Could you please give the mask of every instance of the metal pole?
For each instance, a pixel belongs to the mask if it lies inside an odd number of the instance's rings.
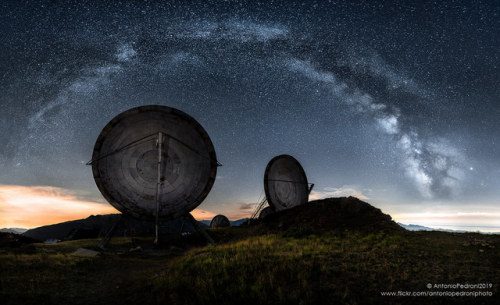
[[[315,184],[311,184],[308,191],[308,194],[310,194]]]
[[[154,244],[158,244],[159,243],[158,239],[159,233],[159,212],[160,202],[161,182],[162,184],[161,177],[161,173],[162,153],[162,149],[163,135],[160,131],[158,134],[158,158],[157,171],[158,169],[157,176],[157,182],[156,203],[156,214],[155,235],[155,239]]]
[[[250,218],[253,219],[257,218],[260,211],[262,211],[266,202],[267,202],[267,198],[265,196],[260,203],[259,203],[257,207],[253,213]]]

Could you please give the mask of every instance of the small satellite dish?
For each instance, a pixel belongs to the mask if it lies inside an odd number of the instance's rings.
[[[212,220],[210,224],[210,228],[229,227],[230,225],[230,223],[227,217],[223,215],[216,215]]]
[[[114,207],[124,214],[137,218],[155,220],[158,228],[158,220],[168,220],[186,216],[204,200],[214,184],[218,164],[214,147],[207,133],[197,121],[182,111],[165,106],[150,105],[130,109],[113,118],[104,128],[96,140],[91,161],[93,175],[98,188],[106,200]]]
[[[268,206],[263,209],[262,210],[259,215],[259,219],[264,219],[273,214],[274,213],[270,206]]]
[[[273,158],[267,165],[264,176],[264,187],[267,200],[271,208],[275,211],[279,211],[291,208],[302,204],[307,203],[310,190],[305,172],[300,164],[296,159],[289,155],[280,155]]]

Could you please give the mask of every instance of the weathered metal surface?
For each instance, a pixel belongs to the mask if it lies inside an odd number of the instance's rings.
[[[210,225],[211,228],[224,227],[229,227],[230,225],[230,223],[227,217],[219,214],[214,217],[211,222]]]
[[[177,218],[185,215],[194,209],[205,199],[212,187],[215,180],[217,169],[216,153],[208,134],[198,122],[183,112],[173,108],[157,105],[134,108],[119,114],[104,127],[95,144],[91,163],[95,181],[100,191],[109,203],[123,213],[137,218],[154,220],[156,215],[156,200],[158,195],[159,207],[158,217],[163,220]],[[162,159],[160,177],[158,177],[158,161]],[[158,187],[158,178],[162,181]],[[159,134],[163,136],[159,142]]]
[[[289,155],[280,155],[273,158],[267,165],[264,176],[264,185],[266,197],[271,208],[275,211],[281,211],[307,202],[309,192],[307,178],[303,169],[299,162],[296,159]]]

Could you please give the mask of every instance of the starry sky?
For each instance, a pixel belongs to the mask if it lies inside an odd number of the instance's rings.
[[[177,108],[194,117],[210,135],[222,166],[210,194],[197,210],[201,218],[223,213],[234,219],[249,215],[263,193],[263,175],[267,162],[277,154],[290,154],[300,161],[311,183],[316,183],[310,199],[354,195],[380,208],[397,220],[426,225],[475,225],[494,226],[500,224],[500,21],[500,4],[495,1],[317,1],[8,1],[0,3],[0,226],[33,226],[7,210],[15,208],[44,221],[36,212],[51,206],[35,205],[33,201],[50,202],[50,197],[64,199],[60,212],[73,210],[75,204],[87,207],[88,215],[112,211],[95,186],[90,166],[84,165],[90,160],[95,140],[108,121],[121,112],[140,105],[159,104]]]

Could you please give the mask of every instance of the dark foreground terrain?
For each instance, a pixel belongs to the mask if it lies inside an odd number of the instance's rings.
[[[208,230],[219,245],[204,246],[201,237],[195,234],[165,243],[163,249],[152,249],[152,238],[115,238],[105,253],[95,257],[78,256],[71,254],[80,247],[94,248],[99,239],[87,239],[50,244],[40,243],[4,246],[0,253],[0,304],[250,304],[499,304],[500,266],[500,236],[473,233],[409,232],[396,225],[388,216],[364,202],[350,197],[316,201],[270,217],[264,221],[245,226]],[[455,293],[469,296],[436,296]],[[460,288],[457,284],[474,285]],[[386,292],[396,296],[383,296]],[[422,296],[431,293],[435,296]],[[439,284],[455,286],[444,287]]]

